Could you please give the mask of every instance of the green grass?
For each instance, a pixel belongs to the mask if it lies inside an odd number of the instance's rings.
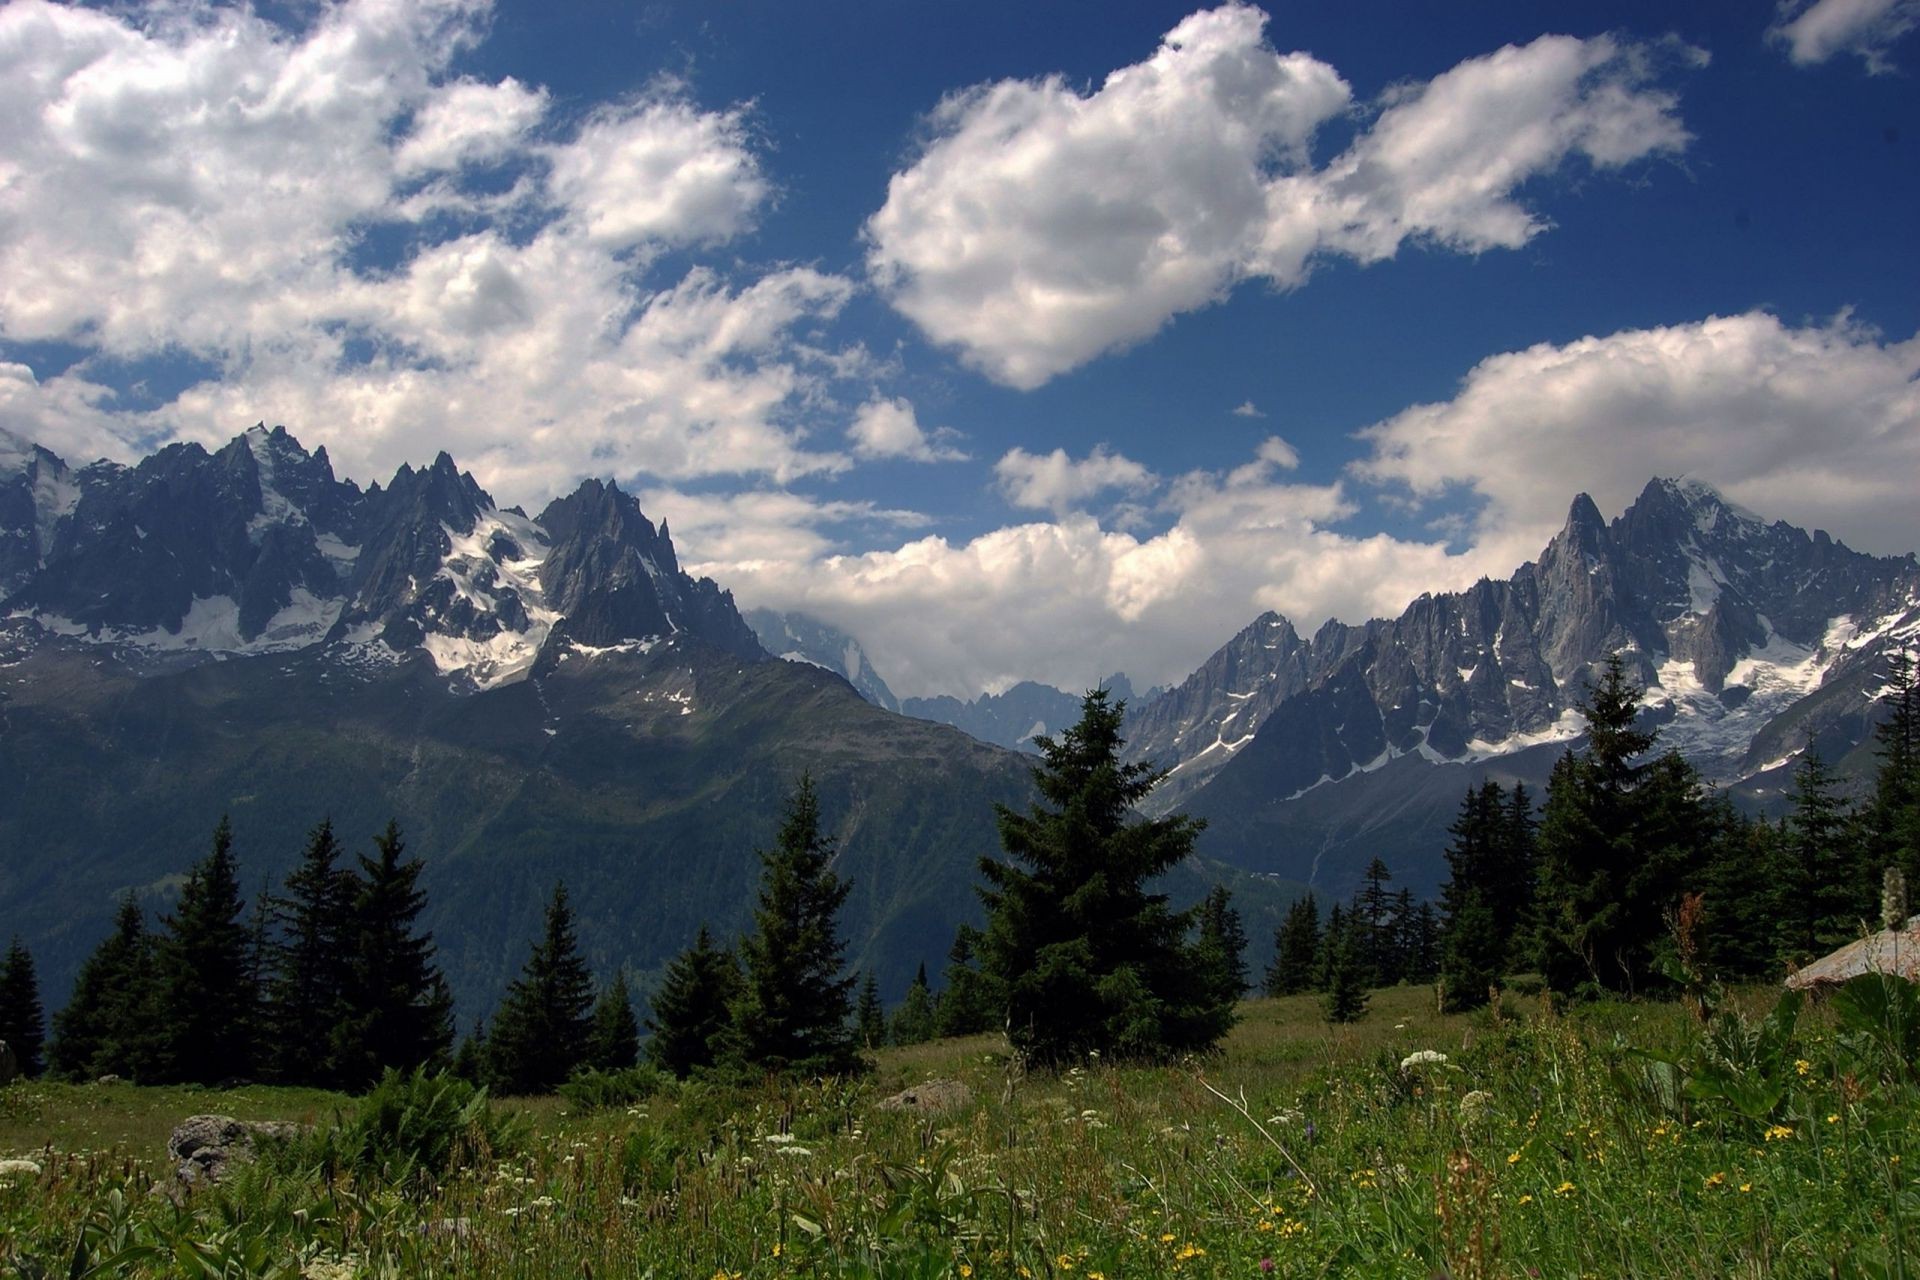
[[[1379,991],[1361,1024],[1330,1030],[1311,998],[1251,1001],[1220,1055],[1156,1067],[1089,1065],[1057,1075],[1020,1075],[995,1036],[882,1051],[874,1077],[856,1084],[681,1086],[631,1108],[574,1117],[554,1098],[524,1104],[526,1145],[416,1195],[282,1158],[180,1208],[148,1194],[171,1122],[197,1110],[324,1122],[339,1098],[294,1090],[215,1092],[22,1084],[0,1093],[0,1154],[35,1154],[44,1172],[0,1182],[0,1263],[28,1275],[66,1275],[84,1231],[90,1261],[145,1247],[107,1275],[612,1277],[959,1276],[1108,1277],[1299,1276],[1911,1276],[1920,1193],[1904,1172],[1920,1157],[1920,1095],[1910,1068],[1871,1069],[1861,1042],[1824,1013],[1805,1017],[1782,1058],[1749,1066],[1780,1084],[1756,1117],[1714,1093],[1695,1060],[1693,1099],[1661,1095],[1659,1068],[1630,1050],[1679,1061],[1700,1036],[1675,1004],[1603,1004],[1560,1017],[1518,1000],[1503,1018],[1437,1015],[1426,990]],[[880,1097],[933,1076],[959,1077],[975,1091],[970,1107],[936,1118],[877,1111]],[[1748,1020],[1772,1005],[1771,993],[1747,993]],[[1447,1062],[1401,1067],[1418,1050],[1445,1053]]]

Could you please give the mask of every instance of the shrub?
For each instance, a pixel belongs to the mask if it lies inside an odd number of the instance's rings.
[[[668,1077],[651,1065],[641,1065],[613,1071],[586,1069],[576,1073],[557,1090],[571,1110],[578,1114],[631,1105],[651,1097],[662,1090],[669,1082]]]
[[[515,1119],[491,1108],[486,1090],[450,1074],[418,1068],[408,1073],[389,1068],[370,1092],[320,1140],[325,1162],[394,1185],[414,1184],[429,1187],[453,1172],[514,1149],[519,1143],[522,1125]]]

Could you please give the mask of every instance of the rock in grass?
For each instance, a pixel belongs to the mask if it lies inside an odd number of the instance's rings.
[[[969,1087],[960,1081],[951,1079],[935,1079],[905,1090],[879,1102],[878,1109],[884,1111],[903,1111],[926,1115],[935,1115],[966,1107],[973,1101],[973,1094]]]
[[[199,1115],[189,1117],[173,1130],[167,1145],[169,1157],[177,1163],[176,1177],[188,1187],[219,1182],[231,1164],[250,1162],[255,1158],[259,1139],[284,1140],[297,1136],[301,1126],[284,1122],[249,1122],[222,1115]]]

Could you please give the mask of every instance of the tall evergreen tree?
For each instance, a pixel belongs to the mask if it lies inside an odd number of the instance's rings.
[[[1767,821],[1746,819],[1723,794],[1710,803],[1711,840],[1700,882],[1705,910],[1700,938],[1701,962],[1709,975],[1723,979],[1758,978],[1778,974],[1777,915],[1781,890],[1777,833]]]
[[[1421,902],[1408,913],[1402,935],[1402,948],[1407,979],[1418,982],[1430,981],[1438,975],[1441,961],[1439,916],[1431,902]]]
[[[1494,912],[1497,926],[1507,939],[1506,966],[1513,967],[1531,963],[1535,957],[1535,945],[1538,847],[1536,821],[1533,801],[1524,785],[1516,781],[1506,802],[1505,817],[1495,849],[1495,863],[1486,883],[1489,903]]]
[[[12,940],[0,969],[0,1037],[14,1054],[20,1072],[27,1077],[38,1077],[44,1069],[45,1021],[33,958],[17,935]]]
[[[144,913],[131,893],[122,897],[114,928],[81,966],[69,1002],[53,1019],[54,1034],[49,1052],[50,1070],[69,1080],[92,1080],[108,1073],[144,1083],[160,1077],[160,1029],[153,938],[145,929]]]
[[[1458,817],[1448,829],[1452,838],[1445,852],[1450,874],[1442,889],[1441,1006],[1449,1012],[1474,1008],[1487,1003],[1491,989],[1501,982],[1510,941],[1494,903],[1502,894],[1503,865],[1510,853],[1510,819],[1500,784],[1490,780],[1465,794]]]
[[[353,889],[347,981],[347,1016],[337,1024],[335,1056],[343,1083],[359,1087],[372,1083],[388,1066],[402,1070],[444,1064],[453,1042],[452,998],[436,963],[432,937],[416,928],[427,899],[418,882],[424,865],[419,859],[405,859],[406,846],[396,822],[391,821],[375,841],[375,856],[361,855]]]
[[[1399,981],[1394,946],[1394,898],[1385,886],[1393,879],[1391,871],[1380,858],[1373,857],[1363,872],[1362,881],[1348,912],[1349,921],[1358,921],[1357,939],[1362,969],[1369,985],[1390,985]]]
[[[1135,806],[1165,774],[1148,765],[1119,762],[1124,704],[1110,702],[1105,689],[1086,694],[1079,721],[1057,738],[1040,737],[1041,764],[1032,771],[1041,799],[1026,815],[999,807],[1000,838],[1009,860],[982,859],[982,895],[990,919],[981,944],[981,970],[1005,997],[1010,1038],[1020,1054],[1042,1063],[1057,1063],[1096,1051],[1108,1056],[1154,1056],[1212,1047],[1233,1023],[1234,1009],[1209,982],[1186,939],[1193,913],[1170,911],[1164,895],[1147,891],[1146,884],[1189,856],[1202,823],[1182,814],[1130,821]]]
[[[252,980],[252,939],[246,925],[229,820],[223,816],[215,831],[210,853],[191,870],[172,915],[163,920],[166,931],[158,949],[164,1034],[164,1076],[172,1081],[210,1084],[231,1078],[249,1076],[256,1067],[254,1039],[259,1005],[258,990]]]
[[[1868,862],[1873,868],[1898,867],[1911,883],[1920,883],[1920,680],[1912,654],[1899,649],[1888,656],[1889,680],[1882,702],[1888,709],[1888,718],[1875,728],[1876,750],[1879,760],[1873,793],[1862,817]]]
[[[937,1032],[935,1010],[924,963],[921,963],[900,1007],[896,1010],[891,1022],[890,1037],[892,1043],[903,1045],[919,1044],[931,1040]]]
[[[1637,991],[1653,981],[1655,955],[1667,942],[1666,919],[1683,889],[1697,879],[1710,831],[1709,815],[1695,770],[1674,753],[1644,761],[1657,736],[1635,724],[1640,693],[1616,653],[1581,707],[1589,726],[1586,752],[1565,754],[1554,768],[1539,832],[1539,930],[1541,967],[1551,987],[1563,991]]]
[[[270,951],[265,984],[265,1023],[268,1033],[262,1065],[277,1079],[290,1083],[325,1085],[348,1083],[340,1078],[336,1040],[347,1011],[352,975],[352,940],[356,891],[352,875],[339,866],[341,851],[330,820],[324,820],[311,831],[301,859],[285,881],[284,894],[267,902],[270,915],[278,927],[279,944]]]
[[[634,1013],[624,970],[616,970],[614,978],[603,987],[594,1008],[587,1051],[587,1065],[603,1072],[618,1071],[633,1067],[639,1059],[639,1025]]]
[[[1835,792],[1836,781],[1816,748],[1808,744],[1795,771],[1791,807],[1783,825],[1777,880],[1780,890],[1777,911],[1779,951],[1791,963],[1804,964],[1840,944],[1859,936],[1864,925],[1878,915],[1871,905],[1877,897],[1878,881],[1870,877],[1851,843],[1854,830],[1845,804]]]
[[[1355,945],[1352,937],[1349,916],[1343,905],[1336,901],[1331,908],[1321,937],[1316,966],[1316,988],[1324,992],[1332,986],[1336,949],[1343,945]],[[1353,964],[1362,963],[1357,950],[1350,959]]]
[[[535,944],[520,976],[512,983],[494,1018],[487,1048],[490,1083],[502,1095],[550,1094],[584,1063],[587,1053],[594,995],[591,977],[579,953],[572,912],[564,884],[557,884],[546,911],[542,936]]]
[[[669,965],[652,1003],[647,1054],[654,1064],[682,1079],[697,1068],[711,1067],[720,1059],[731,1024],[731,1006],[740,994],[742,978],[732,951],[716,947],[707,928],[703,924],[692,947],[680,953]]]
[[[865,1049],[872,1050],[887,1044],[887,1019],[880,995],[876,976],[870,969],[865,976],[856,1005],[854,1018],[857,1036]]]
[[[1492,989],[1502,984],[1506,945],[1496,919],[1479,892],[1470,890],[1455,899],[1441,945],[1440,1002],[1443,1010],[1455,1013],[1488,1004]]]
[[[1320,985],[1321,924],[1315,896],[1309,891],[1293,903],[1275,934],[1275,956],[1266,974],[1265,991],[1268,996],[1285,996],[1303,993]]]
[[[848,1074],[860,1068],[850,1022],[852,977],[841,975],[844,944],[838,934],[837,915],[851,888],[831,870],[835,844],[821,829],[818,796],[810,776],[804,775],[788,801],[774,849],[762,853],[763,875],[755,908],[755,932],[743,942],[744,986],[734,1005],[731,1055],[745,1065],[762,1070],[808,1074]]]
[[[1216,885],[1202,902],[1198,912],[1198,929],[1197,956],[1209,971],[1219,998],[1230,1003],[1241,999],[1249,988],[1245,955],[1247,940],[1241,916],[1231,903],[1231,892],[1223,885]]]
[[[1002,1022],[1001,1004],[991,983],[974,962],[981,931],[963,923],[958,929],[949,953],[943,988],[937,1003],[938,1034],[944,1038],[977,1034],[993,1029]]]
[[[1337,1024],[1352,1023],[1365,1015],[1369,1002],[1363,952],[1366,925],[1363,919],[1351,913],[1337,914],[1327,933],[1327,980],[1322,1002],[1323,1011],[1328,1021]]]

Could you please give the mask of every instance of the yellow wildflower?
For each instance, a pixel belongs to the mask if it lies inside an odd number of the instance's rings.
[[[1161,1234],[1159,1238],[1162,1243],[1170,1243],[1174,1241],[1176,1237],[1173,1233],[1166,1232]]]
[[[1726,1176],[1723,1172],[1715,1172],[1705,1178],[1705,1185],[1708,1187],[1718,1187],[1724,1184]]]
[[[1812,1065],[1808,1060],[1802,1059],[1796,1059],[1795,1064],[1795,1069],[1798,1075],[1802,1077],[1806,1077],[1811,1073]]]
[[[1523,1206],[1533,1202],[1534,1196],[1530,1193],[1526,1193],[1521,1196],[1517,1203]]]
[[[1554,1190],[1554,1194],[1562,1196],[1572,1194],[1576,1189],[1575,1184],[1570,1181],[1562,1181]]]
[[[1827,1122],[1829,1125],[1838,1123],[1841,1117],[1838,1113],[1830,1113],[1827,1117]]]
[[[1752,1188],[1751,1182],[1743,1182],[1738,1188],[1741,1194],[1750,1193]]]
[[[1506,1161],[1509,1166],[1516,1164],[1522,1159],[1522,1153],[1519,1151],[1515,1151],[1508,1156]]]
[[[1778,1140],[1791,1140],[1795,1135],[1794,1130],[1784,1125],[1772,1125],[1763,1133],[1764,1140],[1770,1142]]]
[[[969,1264],[962,1263],[958,1269],[962,1280],[966,1280],[973,1275],[973,1269]]]

